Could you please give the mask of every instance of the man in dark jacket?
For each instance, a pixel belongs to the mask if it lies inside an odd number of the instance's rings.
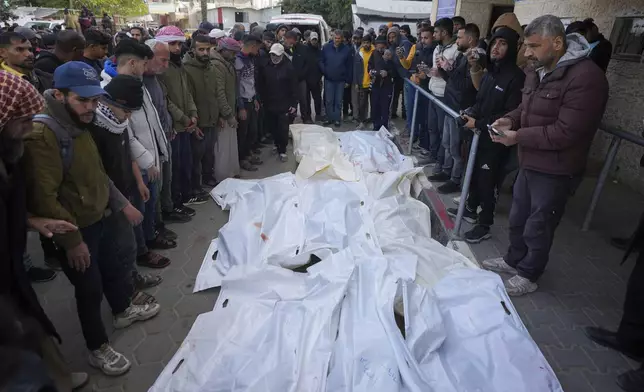
[[[311,124],[311,114],[310,99],[306,100],[307,92],[306,73],[310,67],[308,66],[309,56],[307,55],[308,49],[304,44],[298,42],[298,33],[292,30],[285,34],[285,53],[290,56],[292,65],[296,75],[298,83],[298,92],[297,96],[300,107],[301,118],[304,123]]]
[[[287,161],[286,149],[288,142],[288,138],[289,116],[295,115],[297,103],[297,77],[290,61],[285,59],[284,49],[281,44],[277,43],[271,47],[270,54],[270,61],[267,67],[261,69],[261,73],[259,79],[259,91],[261,96],[264,97],[266,126],[270,130],[272,130],[276,149],[280,159],[283,163]]]
[[[7,72],[17,75],[29,81],[41,94],[46,90],[52,87],[53,81],[53,76],[38,69],[34,69],[34,56],[30,42],[20,34],[13,32],[5,32],[0,35],[0,69]]]
[[[566,37],[563,24],[556,16],[546,15],[535,19],[525,30],[526,55],[536,68],[527,71],[522,103],[520,107],[491,124],[501,134],[492,136],[493,142],[509,146],[518,145],[520,170],[514,186],[512,204],[509,220],[509,233],[510,245],[505,257],[484,261],[483,266],[488,269],[516,274],[505,283],[508,293],[515,296],[529,293],[538,289],[536,282],[545,270],[555,231],[563,214],[567,200],[578,184],[585,169],[589,149],[604,112],[608,96],[608,83],[602,71],[587,56],[590,46],[575,33]]]
[[[322,109],[321,82],[322,74],[319,67],[320,54],[319,37],[316,31],[311,31],[307,41],[306,50],[307,61],[306,82],[307,89],[306,96],[306,104],[309,109],[311,106],[311,98],[313,99],[315,112],[315,120],[319,122],[322,117]]]
[[[327,43],[323,46],[320,58],[319,65],[321,71],[324,76],[324,89],[327,118],[325,125],[333,124],[338,128],[341,123],[341,116],[343,95],[345,86],[351,83],[353,66],[352,61],[352,51],[350,47],[344,43],[344,38],[341,30],[335,30],[333,42]]]
[[[444,99],[445,103],[457,113],[474,105],[476,101],[477,91],[472,82],[468,60],[468,54],[473,50],[477,49],[479,37],[479,28],[474,24],[466,24],[458,30],[456,43],[459,53],[451,70],[446,70],[446,85]],[[450,116],[445,116],[443,127],[442,144],[445,151],[444,162],[442,166],[443,171],[430,177],[434,181],[444,181],[446,182],[437,188],[438,192],[443,194],[454,193],[460,191],[461,178],[463,171],[463,161],[461,157],[461,130],[455,119]]]
[[[44,51],[40,53],[35,62],[35,68],[52,75],[58,66],[70,61],[81,61],[85,47],[85,38],[80,34],[71,30],[63,30],[56,35],[56,43],[52,52]]]
[[[99,75],[103,71],[104,63],[111,37],[102,31],[94,29],[90,29],[84,33],[86,46],[83,52],[83,56],[82,61],[93,67]]]
[[[391,118],[397,118],[397,113],[400,94],[403,93],[402,112],[402,116],[407,120],[406,125],[409,129],[411,125],[411,110],[414,105],[407,105],[407,101],[411,101],[410,96],[411,96],[410,87],[403,81],[409,78],[409,72],[402,66],[401,59],[406,59],[411,49],[412,45],[408,39],[402,35],[398,27],[392,27],[387,31],[388,47],[394,56],[394,64],[396,72],[393,76],[394,78],[394,89],[391,113]]]
[[[590,18],[583,21],[586,26],[586,38],[590,45],[591,49],[589,56],[605,73],[611,58],[613,50],[612,43],[603,36],[603,34],[599,33],[598,28],[593,19]]]
[[[507,28],[500,28],[494,34],[488,48],[488,67],[476,97],[476,103],[470,108],[465,110],[463,118],[467,120],[465,127],[476,132],[480,132],[480,136],[470,191],[467,197],[465,219],[478,224],[464,235],[465,240],[470,243],[478,243],[490,237],[490,227],[493,223],[496,203],[496,190],[497,178],[501,173],[509,155],[509,147],[493,142],[488,131],[488,126],[506,113],[518,107],[521,102],[521,93],[526,75],[516,64],[519,35],[514,30]],[[456,216],[456,209],[449,209],[447,213]],[[476,214],[479,206],[483,209],[480,214]]]
[[[375,43],[375,50],[369,60],[368,67],[368,71],[372,78],[371,101],[371,109],[373,124],[373,128],[376,132],[383,126],[388,127],[390,111],[390,107],[394,86],[393,78],[396,70],[392,59],[393,55],[387,48],[387,39],[384,35],[376,38]]]

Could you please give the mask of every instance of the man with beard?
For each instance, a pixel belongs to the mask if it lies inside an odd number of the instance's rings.
[[[132,290],[131,265],[119,259],[118,249],[123,240],[122,235],[131,231],[131,226],[141,223],[142,215],[120,192],[106,174],[95,144],[88,129],[94,118],[99,99],[107,94],[100,86],[98,75],[88,64],[74,61],[58,67],[54,75],[55,90],[47,90],[44,94],[47,106],[45,114],[34,120],[38,121],[25,141],[25,164],[28,210],[35,215],[68,221],[79,227],[79,231],[53,235],[54,242],[65,251],[65,261],[61,263],[64,272],[75,288],[76,303],[82,331],[89,351],[89,364],[109,375],[120,375],[128,371],[131,366],[130,361],[111,347],[101,315],[101,305],[104,294],[114,314],[114,328],[125,328],[134,322],[146,320],[157,315],[161,307],[157,304],[135,305],[131,303]]]
[[[357,53],[354,57],[354,64],[353,77],[358,96],[358,102],[355,107],[354,118],[358,120],[359,123],[356,129],[359,130],[364,130],[368,112],[371,80],[368,68],[369,61],[375,49],[372,43],[373,39],[370,35],[363,36],[361,45]]]
[[[372,79],[371,98],[371,111],[374,131],[378,131],[383,126],[388,127],[390,107],[393,93],[393,75],[395,71],[395,66],[386,54],[387,43],[387,36],[381,35],[375,39],[375,50],[368,62],[368,72]]]
[[[414,105],[407,106],[407,102],[412,100],[406,98],[410,93],[410,87],[403,80],[409,78],[407,70],[402,66],[401,59],[404,59],[408,56],[412,46],[411,42],[405,37],[401,35],[399,27],[394,26],[387,31],[388,48],[394,55],[394,64],[397,72],[393,75],[394,79],[394,89],[391,113],[391,118],[394,119],[398,117],[397,115],[399,99],[403,93],[402,102],[402,116],[406,121],[406,127],[409,128],[411,120],[411,113],[407,113]]]
[[[83,386],[88,380],[87,373],[70,373],[55,340],[61,340],[53,325],[40,305],[22,263],[27,241],[27,225],[48,237],[78,230],[76,226],[62,220],[28,217],[26,205],[26,193],[24,171],[19,163],[24,151],[23,138],[32,131],[32,117],[44,109],[44,100],[37,90],[25,80],[14,74],[0,70],[0,136],[2,140],[2,153],[0,157],[0,252],[0,313],[0,390],[54,390],[67,392]]]
[[[306,74],[310,67],[308,63],[309,58],[307,55],[308,48],[298,40],[298,35],[293,29],[285,34],[285,55],[290,54],[292,65],[297,77],[298,83],[297,97],[299,104],[302,122],[306,124],[311,124],[311,112],[310,99],[306,100],[307,94]],[[317,67],[317,62],[315,64]]]
[[[207,203],[209,197],[206,193],[193,194],[191,177],[192,169],[191,133],[195,132],[197,125],[197,109],[190,91],[186,72],[182,64],[181,53],[182,44],[186,39],[182,31],[175,26],[167,26],[160,29],[155,37],[156,40],[167,43],[170,51],[170,62],[167,71],[158,77],[165,87],[168,97],[168,108],[173,120],[173,127],[177,135],[171,142],[172,158],[172,191],[175,208],[186,213],[192,217],[196,212],[188,206]]]
[[[195,194],[202,192],[202,185],[213,187],[217,185],[214,176],[214,149],[217,133],[216,127],[219,119],[219,111],[217,99],[217,91],[218,87],[214,68],[210,61],[210,51],[212,46],[208,36],[197,36],[193,38],[191,51],[183,58],[184,65],[188,78],[190,91],[197,105],[198,119],[198,127],[192,136],[192,142],[191,146],[193,159],[192,166],[192,187]]]
[[[459,112],[472,106],[476,101],[477,90],[473,84],[468,61],[468,57],[476,56],[481,57],[486,55],[476,51],[480,33],[477,25],[469,23],[458,30],[456,43],[459,52],[452,69],[446,72],[447,80],[444,99],[446,104],[455,111]],[[463,161],[461,157],[461,130],[455,119],[450,116],[445,116],[443,128],[442,143],[445,152],[444,161],[441,172],[430,177],[432,181],[446,182],[438,187],[437,191],[444,194],[455,193],[460,190],[461,178],[463,171]],[[475,54],[469,53],[476,50]]]
[[[535,291],[538,287],[536,282],[545,270],[556,229],[563,215],[567,201],[580,182],[585,168],[589,150],[605,109],[608,97],[608,83],[602,70],[587,57],[590,47],[577,33],[566,37],[563,24],[559,18],[551,15],[544,15],[533,20],[525,30],[525,53],[533,67],[527,71],[522,105],[491,124],[501,134],[492,136],[493,142],[507,146],[518,145],[520,169],[513,190],[512,206],[509,217],[509,249],[504,257],[483,261],[485,269],[515,274],[504,284],[509,295],[519,296]]]
[[[238,153],[240,161],[240,166],[243,170],[250,171],[256,171],[259,169],[254,165],[259,165],[263,163],[258,155],[253,154],[253,149],[257,139],[257,116],[259,109],[259,104],[257,92],[255,84],[255,61],[254,57],[258,54],[261,43],[261,38],[253,35],[248,35],[243,38],[242,50],[237,53],[234,65],[237,73],[238,91],[238,99],[237,106],[239,122],[237,133],[238,141]]]
[[[261,95],[265,98],[266,118],[267,128],[273,131],[275,146],[281,162],[287,162],[286,148],[288,143],[289,117],[296,113],[297,99],[297,76],[290,61],[285,60],[284,48],[281,44],[277,43],[271,47],[270,54],[271,61],[267,67],[261,70],[259,81],[259,88]]]
[[[351,48],[344,43],[343,31],[339,30],[335,30],[333,37],[333,41],[325,44],[322,49],[319,62],[319,67],[324,77],[324,91],[327,120],[324,124],[326,126],[333,124],[337,127],[341,126],[342,104],[344,89],[345,85],[351,83],[353,66]]]
[[[26,79],[41,93],[50,88],[51,88],[53,80],[51,75],[38,69],[34,69],[34,55],[31,44],[26,38],[19,34],[14,32],[5,32],[0,35],[0,58],[2,61],[0,65],[1,70],[11,73]]]
[[[322,92],[321,88],[322,84],[321,80],[322,74],[318,65],[319,63],[320,54],[319,37],[317,32],[311,31],[307,40],[305,55],[307,56],[307,69],[305,73],[306,89],[306,105],[310,110],[311,106],[311,97],[314,103],[315,117],[316,121],[320,121],[322,117]],[[312,121],[312,116],[310,118]]]
[[[81,61],[85,47],[85,38],[80,34],[71,30],[63,30],[56,35],[56,41],[53,52],[45,51],[40,53],[35,62],[34,67],[46,73],[53,74],[57,67],[69,61]]]
[[[256,81],[259,76],[261,69],[267,66],[270,62],[270,57],[269,52],[271,47],[275,41],[275,34],[270,31],[264,31],[262,34],[262,44],[258,52],[258,55],[255,59],[256,68],[255,72],[256,76]],[[265,111],[263,98],[258,95],[258,101],[260,102],[260,106],[258,116],[257,135],[258,133],[257,141],[253,147],[256,153],[258,148],[261,148],[263,142],[267,144],[272,140],[272,136],[265,126],[264,115]]]
[[[521,91],[526,76],[516,64],[519,35],[510,28],[501,28],[496,31],[491,40],[488,49],[489,60],[486,73],[476,96],[476,103],[464,111],[463,119],[467,121],[465,128],[480,132],[479,142],[474,169],[471,181],[471,186],[466,202],[466,211],[464,217],[468,222],[476,223],[473,229],[465,233],[464,240],[470,243],[478,243],[490,237],[490,227],[493,223],[496,204],[496,187],[498,177],[501,173],[509,155],[509,148],[493,141],[487,127],[506,113],[517,108],[521,102]],[[448,209],[448,213],[452,216],[456,215],[456,209]],[[480,205],[482,212],[477,215],[477,210]]]
[[[143,43],[145,39],[145,31],[142,27],[136,26],[132,27],[131,27],[129,33],[130,31],[131,38],[139,42],[139,43]]]

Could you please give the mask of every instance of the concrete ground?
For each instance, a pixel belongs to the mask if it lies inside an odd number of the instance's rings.
[[[582,233],[579,229],[594,183],[586,180],[571,203],[557,234],[548,269],[540,282],[540,290],[532,295],[512,300],[524,322],[558,376],[566,391],[577,392],[595,391],[607,392],[618,391],[614,379],[618,373],[636,367],[635,363],[616,353],[597,346],[586,339],[581,328],[587,325],[598,325],[614,328],[619,320],[625,285],[632,263],[620,266],[621,252],[610,247],[606,239],[612,235],[627,235],[636,224],[644,205],[640,196],[617,184],[609,183],[598,207],[591,233]],[[228,214],[210,202],[196,207],[197,214],[190,223],[169,226],[179,234],[178,248],[163,253],[172,260],[171,266],[159,272],[165,278],[160,286],[148,291],[155,296],[162,307],[161,314],[148,322],[136,324],[124,330],[112,331],[108,305],[103,306],[104,320],[109,327],[113,346],[134,362],[131,371],[122,377],[106,377],[87,365],[87,355],[76,312],[73,288],[62,273],[53,281],[34,285],[45,309],[63,338],[62,351],[74,371],[88,371],[91,375],[91,383],[83,391],[120,392],[140,392],[148,389],[181,343],[198,315],[212,309],[218,290],[192,294],[193,285],[207,247],[221,226],[227,222]],[[501,256],[507,244],[507,215],[510,204],[510,194],[503,194],[500,200],[492,239],[471,248],[478,259]],[[257,173],[244,173],[245,178],[260,178],[295,169],[294,161],[282,164],[267,150],[262,154],[265,163]],[[35,264],[41,264],[42,254],[36,236],[30,238],[30,250]],[[398,120],[396,124],[402,130],[403,124]]]

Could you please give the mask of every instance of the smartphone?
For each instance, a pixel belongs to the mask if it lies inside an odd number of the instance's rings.
[[[505,137],[505,133],[502,131],[497,130],[491,125],[488,124],[487,127],[489,132],[497,136],[501,137]]]

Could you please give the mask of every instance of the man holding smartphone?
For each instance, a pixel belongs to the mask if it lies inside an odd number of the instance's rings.
[[[497,196],[497,180],[502,171],[509,155],[509,148],[501,144],[494,143],[488,125],[508,112],[517,108],[521,101],[521,93],[526,75],[516,64],[519,35],[509,28],[500,28],[492,37],[487,54],[490,60],[487,65],[487,71],[482,80],[480,88],[476,96],[476,104],[464,111],[463,118],[466,122],[465,127],[481,134],[469,193],[467,197],[464,219],[475,225],[473,229],[465,233],[464,238],[468,243],[478,243],[490,237],[490,227],[493,223]],[[457,209],[447,209],[448,214],[456,217]],[[480,214],[476,214],[479,207],[482,209]]]

